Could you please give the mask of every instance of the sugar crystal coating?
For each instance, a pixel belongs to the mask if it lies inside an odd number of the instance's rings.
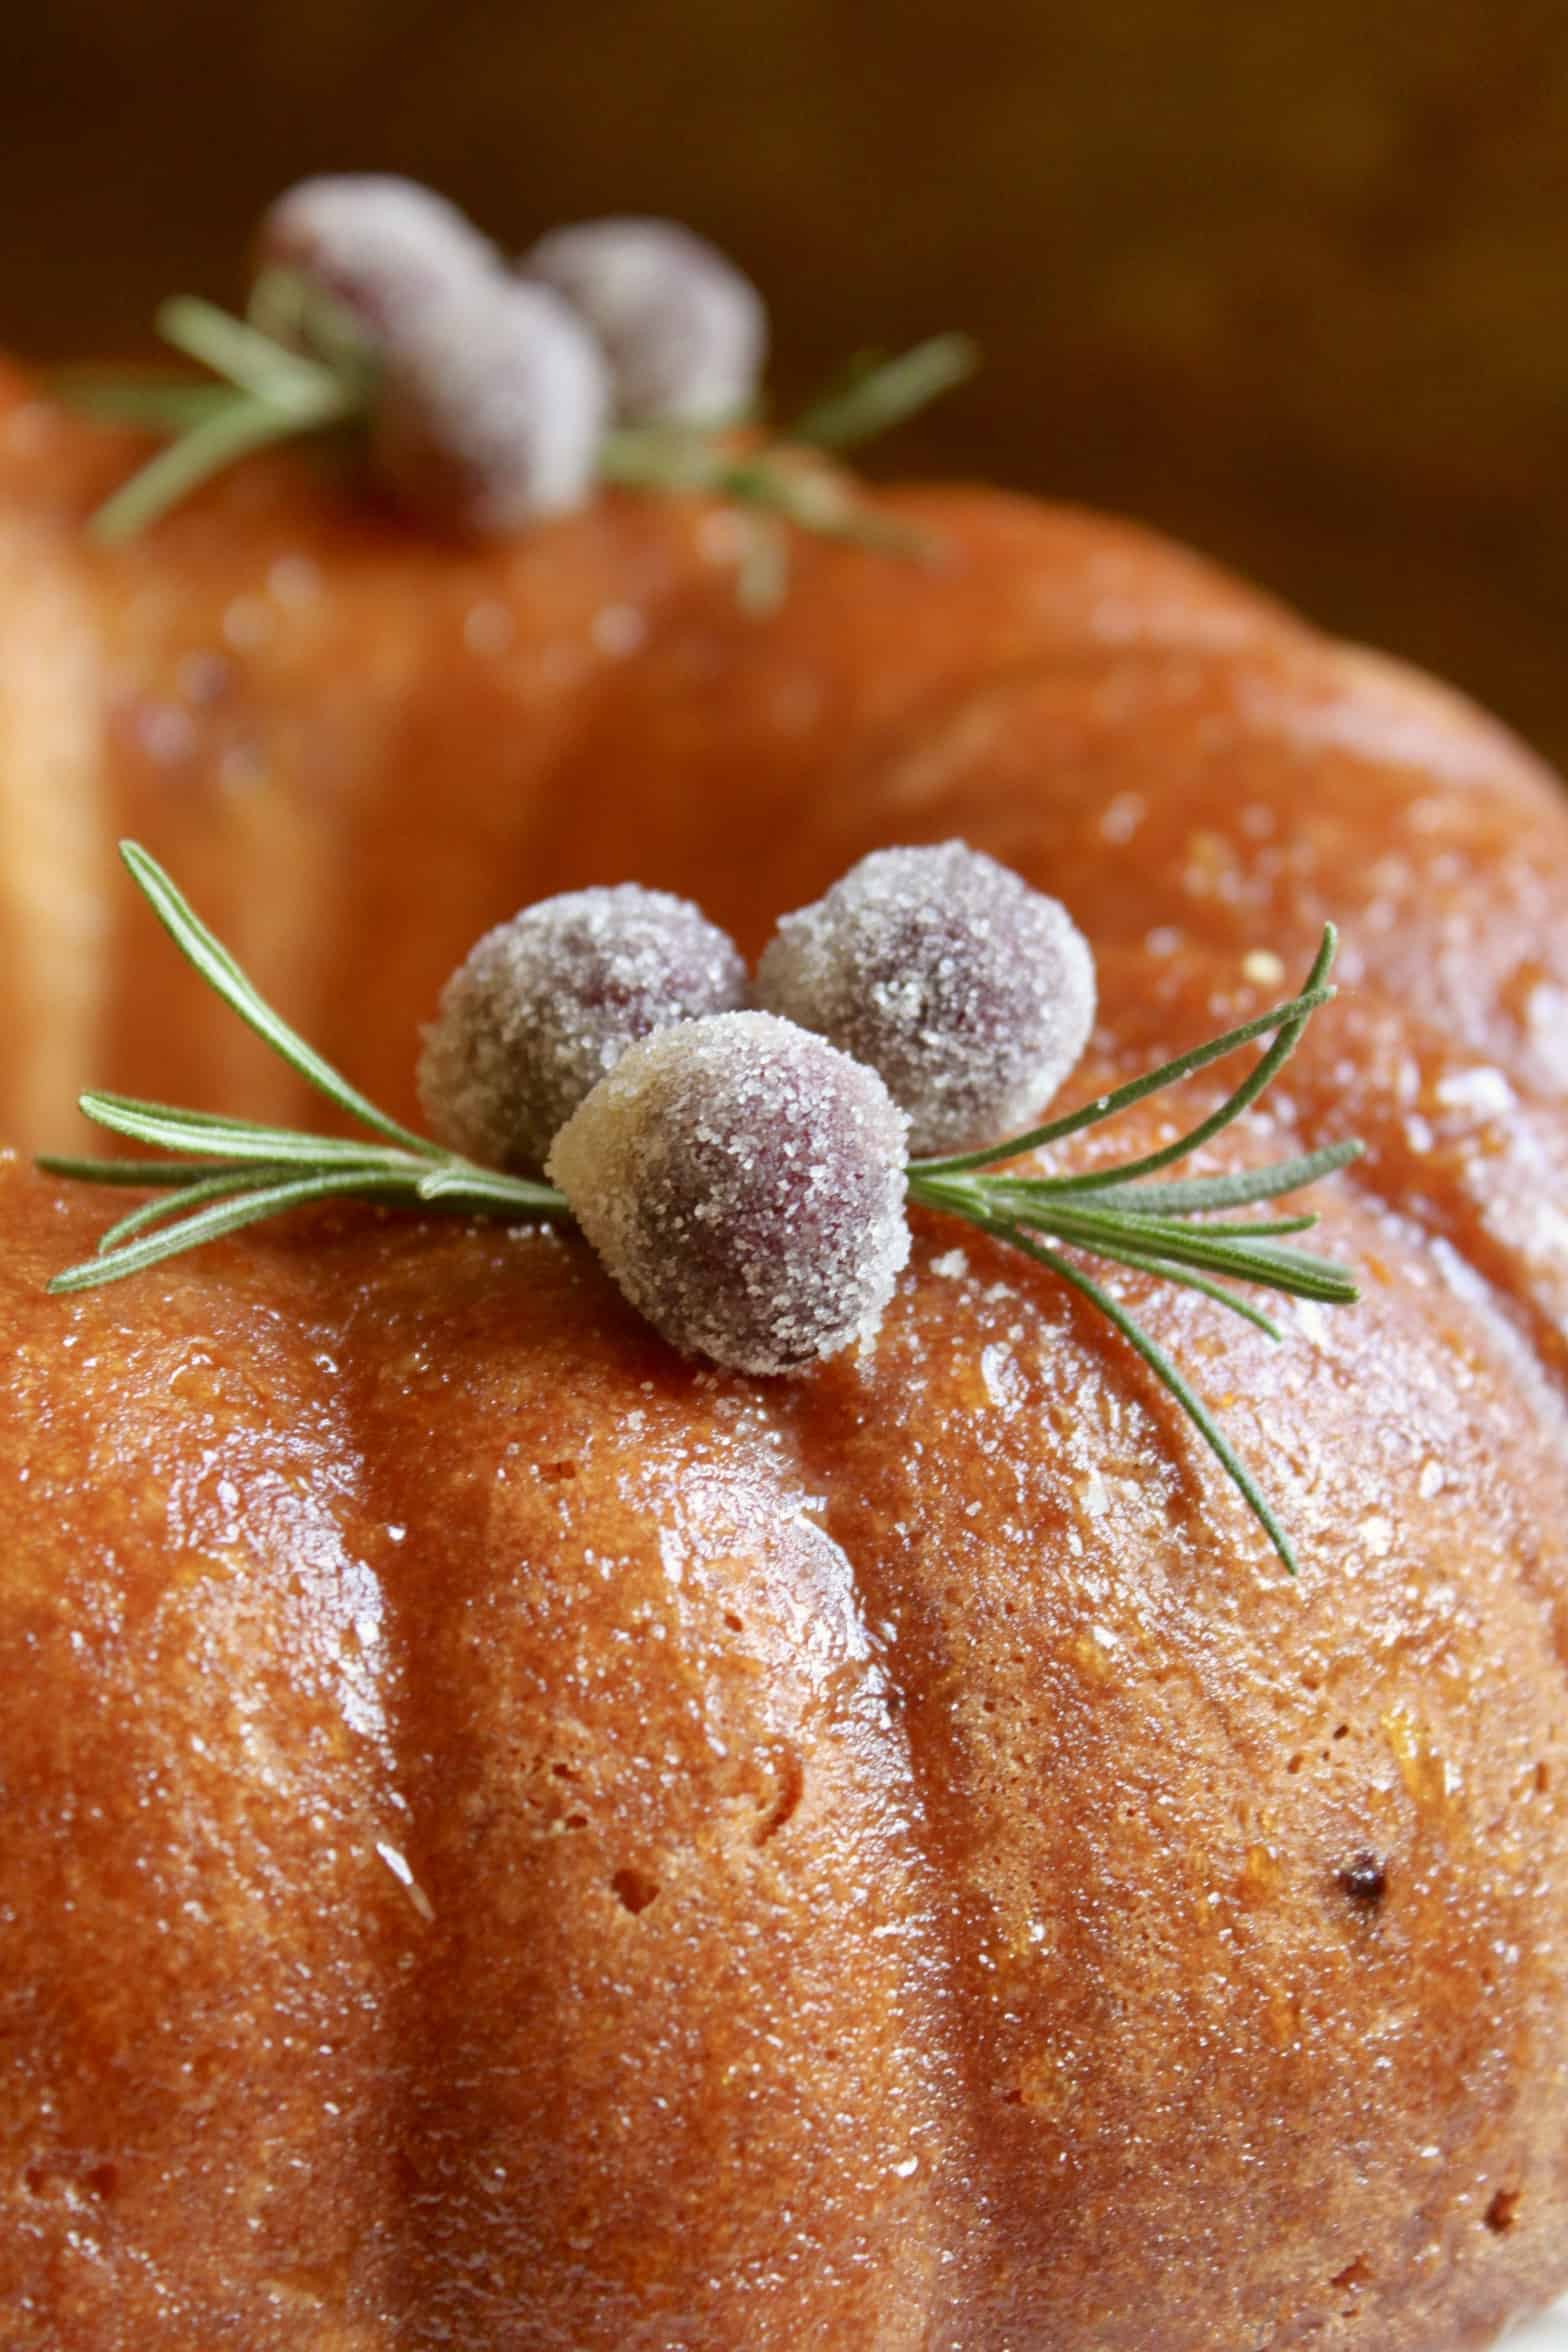
[[[1064,908],[991,858],[954,842],[879,851],[863,859],[816,903],[783,919],[759,962],[754,993],[757,1003],[821,1034],[878,1071],[911,1120],[911,1151],[918,1156],[965,1150],[1019,1131],[1042,1110],[1082,1053],[1095,1017],[1095,976],[1091,951]]]
[[[633,1306],[680,1352],[760,1376],[798,1371],[872,1333],[909,1251],[904,1172],[908,1124],[876,1074],[797,1026],[764,1013],[733,1011],[661,1031],[631,1049],[584,1101],[555,1141],[547,1167],[604,1265]]]
[[[552,286],[584,318],[605,351],[613,375],[617,416],[623,421],[713,422],[747,408],[756,394],[766,347],[766,314],[760,298],[748,280],[708,242],[672,221],[639,218],[608,218],[566,226],[543,236],[518,264],[525,278]]]
[[[328,292],[379,346],[398,344],[406,325],[458,277],[505,283],[497,251],[452,203],[416,182],[393,175],[321,175],[297,183],[275,200],[263,216],[256,239],[257,266],[294,269]]]
[[[746,971],[734,944],[689,901],[634,884],[566,893],[527,908],[483,936],[446,984],[435,1022],[426,1030],[417,1085],[434,1130],[452,1147],[487,1164],[526,1170],[541,1168],[554,1137],[576,1107],[635,1041],[666,1025],[737,1006],[746,1000]]]
[[[511,532],[529,521],[579,505],[592,487],[609,401],[609,383],[602,356],[574,314],[546,289],[507,281],[457,279],[404,321],[401,340],[387,349],[372,433],[372,456],[402,505],[437,525],[483,536]]]

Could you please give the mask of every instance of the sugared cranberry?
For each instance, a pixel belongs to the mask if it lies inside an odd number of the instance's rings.
[[[402,506],[436,526],[479,536],[500,535],[583,502],[592,487],[610,398],[603,359],[575,316],[543,287],[459,280],[405,321],[401,339],[386,349],[371,429],[372,460]]]
[[[758,966],[755,994],[759,1004],[823,1035],[878,1071],[911,1121],[911,1149],[920,1156],[962,1151],[1015,1133],[1038,1114],[1079,1058],[1093,1023],[1096,983],[1091,951],[1063,907],[987,856],[956,840],[938,846],[889,849],[868,855],[814,904],[783,919]]]
[[[505,282],[498,252],[454,204],[414,181],[392,175],[321,175],[297,183],[274,201],[262,217],[254,246],[257,269],[290,269],[332,297],[376,347],[397,344],[410,321],[458,279]]]
[[[518,264],[525,278],[548,285],[570,303],[599,340],[611,368],[617,417],[624,422],[664,421],[701,424],[724,420],[748,408],[757,391],[766,345],[766,314],[760,297],[747,279],[712,245],[679,224],[657,219],[609,218],[562,227],[543,236]]]
[[[632,1304],[679,1351],[755,1375],[796,1372],[871,1333],[908,1255],[904,1170],[907,1123],[876,1074],[794,1025],[763,1013],[734,1011],[662,1030],[631,1049],[589,1094],[555,1141],[547,1167],[609,1273]]]
[[[426,1032],[419,1072],[420,1096],[434,1129],[449,1146],[488,1164],[527,1170],[541,1167],[555,1135],[586,1095],[637,1040],[672,1023],[736,1007],[745,1002],[746,972],[732,941],[687,900],[630,884],[571,892],[533,905],[484,935],[445,986],[436,1020]]]

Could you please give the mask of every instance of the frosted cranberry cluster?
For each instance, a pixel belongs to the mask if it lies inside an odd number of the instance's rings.
[[[594,484],[604,435],[612,425],[709,425],[737,417],[755,398],[767,345],[765,308],[752,285],[709,243],[673,222],[612,217],[556,229],[512,263],[446,199],[406,179],[375,175],[333,175],[303,181],[274,202],[262,219],[255,245],[259,284],[282,272],[323,296],[363,343],[376,372],[369,431],[372,464],[403,507],[437,523],[482,534],[503,533],[582,502]],[[307,347],[333,331],[306,304],[292,330]]]
[[[952,842],[867,856],[816,903],[782,920],[750,983],[735,945],[690,902],[633,886],[583,890],[541,902],[483,936],[448,984],[424,1045],[418,1081],[427,1116],[452,1148],[512,1170],[546,1171],[622,1292],[680,1350],[759,1375],[799,1370],[872,1330],[907,1256],[906,1169],[910,1153],[949,1153],[996,1138],[1043,1105],[1082,1053],[1094,1015],[1092,954],[1064,909],[988,857]]]

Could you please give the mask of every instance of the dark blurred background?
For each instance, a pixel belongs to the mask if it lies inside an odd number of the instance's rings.
[[[728,244],[772,298],[783,390],[802,390],[853,349],[962,324],[985,345],[986,373],[876,462],[975,473],[1137,513],[1225,557],[1335,626],[1445,671],[1568,762],[1568,7],[1563,0],[575,0],[554,7],[475,0],[140,0],[0,0],[0,338],[41,357],[141,349],[155,299],[178,288],[235,296],[247,230],[262,200],[293,177],[319,168],[393,168],[431,180],[514,244],[558,218],[626,207],[679,214]]]

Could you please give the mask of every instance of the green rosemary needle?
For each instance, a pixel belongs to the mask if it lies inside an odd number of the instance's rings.
[[[379,395],[380,372],[374,350],[342,307],[292,270],[273,268],[258,275],[245,320],[194,297],[173,297],[157,313],[158,331],[179,353],[209,370],[215,382],[68,371],[54,382],[58,397],[87,414],[168,436],[167,445],[97,509],[90,528],[104,542],[125,542],[242,456],[283,440],[367,430]],[[908,558],[931,553],[929,536],[875,513],[821,458],[899,424],[973,371],[976,353],[966,337],[944,334],[892,359],[868,359],[806,412],[784,438],[746,447],[731,429],[643,425],[610,431],[600,448],[598,470],[603,483],[659,494],[712,496],[756,518]],[[765,536],[743,555],[742,601],[756,610],[776,604],[787,579],[786,564],[773,541]]]
[[[1257,1217],[1226,1215],[1292,1194],[1352,1161],[1363,1147],[1350,1140],[1256,1168],[1173,1181],[1148,1181],[1210,1141],[1257,1100],[1288,1058],[1313,1014],[1328,1002],[1336,933],[1328,926],[1304,987],[1296,996],[1070,1113],[975,1152],[911,1162],[906,1173],[907,1199],[1012,1246],[1073,1289],[1108,1319],[1184,1411],[1240,1491],[1290,1572],[1298,1567],[1289,1539],[1258,1485],[1184,1375],[1123,1304],[1078,1262],[1085,1256],[1195,1290],[1277,1341],[1279,1329],[1235,1283],[1327,1304],[1352,1304],[1358,1289],[1348,1269],[1292,1245],[1317,1220],[1307,1212]],[[114,1281],[290,1209],[344,1196],[517,1220],[570,1219],[566,1198],[551,1186],[482,1166],[423,1138],[377,1108],[280,1019],[157,863],[134,842],[120,849],[132,878],[185,957],[227,1006],[372,1141],[331,1137],[98,1091],[79,1098],[86,1117],[157,1155],[140,1161],[42,1156],[39,1167],[61,1177],[151,1192],[103,1234],[94,1256],[52,1278],[52,1292],[74,1292]],[[1019,1172],[1019,1159],[1097,1126],[1253,1042],[1268,1038],[1268,1045],[1216,1109],[1160,1149],[1110,1167],[1053,1175]]]

